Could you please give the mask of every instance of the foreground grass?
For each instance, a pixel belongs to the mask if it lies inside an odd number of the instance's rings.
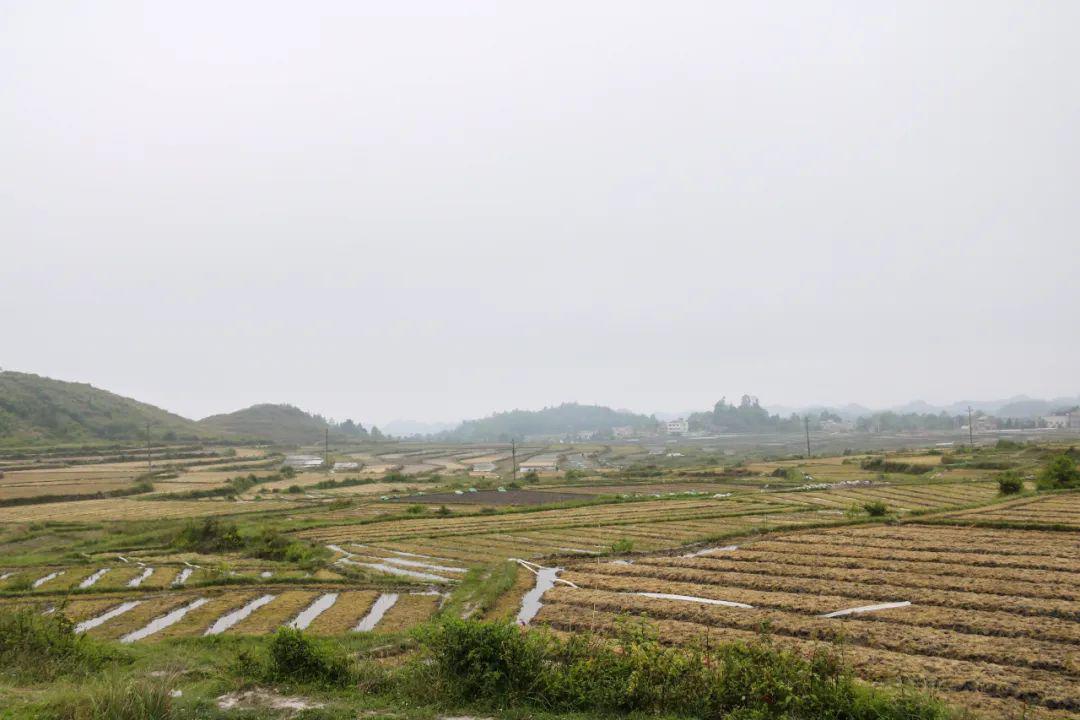
[[[566,638],[541,630],[524,631],[512,624],[445,619],[422,627],[411,636],[360,634],[328,640],[283,628],[270,638],[216,637],[121,646],[74,635],[67,621],[18,612],[0,614],[0,626],[6,638],[0,648],[0,717],[10,720],[185,720],[199,718],[269,718],[289,715],[258,701],[272,695],[299,698],[309,706],[293,717],[333,719],[391,712],[399,717],[429,718],[444,712],[482,712],[510,716],[612,716],[625,714],[741,720],[832,718],[854,720],[944,720],[953,717],[938,701],[908,688],[875,688],[857,681],[834,651],[824,649],[808,656],[762,642],[734,643],[707,650],[663,647],[645,625],[631,624],[615,642],[583,634]],[[224,693],[251,692],[238,709],[220,710],[216,700]]]

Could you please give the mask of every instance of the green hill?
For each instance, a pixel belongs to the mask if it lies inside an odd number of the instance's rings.
[[[81,383],[65,382],[26,373],[0,371],[0,444],[9,445],[80,442],[141,440],[145,438],[146,426],[150,422],[152,438],[168,440],[211,439],[221,435],[208,427],[200,427],[195,422],[153,406]]]
[[[329,428],[331,440],[361,440],[369,437],[368,432],[360,425],[348,420],[341,423],[334,423],[317,414],[311,414],[288,404],[259,404],[231,413],[210,416],[199,421],[198,425],[206,430],[241,437],[282,444],[301,444],[322,441]]]
[[[630,426],[640,430],[657,425],[655,419],[647,416],[602,406],[565,403],[558,406],[535,411],[516,410],[495,414],[487,418],[465,421],[459,427],[439,436],[448,439],[468,441],[502,441],[530,436],[560,436],[585,431],[608,435],[614,427]]]

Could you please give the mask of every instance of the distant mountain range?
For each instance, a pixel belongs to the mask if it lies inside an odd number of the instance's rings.
[[[93,441],[125,441],[144,438],[148,422],[154,437],[181,440],[204,439],[220,439],[221,434],[215,430],[151,405],[127,398],[81,383],[66,382],[24,373],[0,371],[0,442],[10,445],[44,443],[75,443]]]
[[[260,404],[230,413],[211,416],[198,421],[82,383],[67,382],[25,373],[0,371],[0,444],[7,445],[143,440],[149,423],[151,436],[158,440],[239,440],[289,444],[306,444],[321,441],[328,431],[333,441],[357,441],[382,437],[376,428],[368,430],[350,420],[339,423],[286,404]],[[387,433],[399,436],[425,436],[451,441],[493,441],[541,435],[559,436],[585,432],[605,433],[620,425],[641,429],[653,427],[657,419],[689,417],[690,413],[656,413],[652,416],[603,406],[568,403],[536,410],[515,410],[459,423],[424,423],[399,420],[387,426]],[[1080,395],[1041,399],[1021,395],[998,400],[957,402],[941,406],[919,401],[882,409],[898,413],[964,415],[968,408],[1005,418],[1033,418],[1080,405]],[[802,407],[764,406],[768,412],[785,418],[795,414],[830,412],[850,421],[879,412],[859,404]]]
[[[157,407],[112,393],[86,384],[61,381],[26,373],[0,371],[0,444],[9,445],[114,441],[123,442],[145,440],[148,425],[152,439],[159,441],[226,440],[245,440],[286,444],[314,443],[323,440],[328,429],[333,440],[360,440],[368,438],[368,431],[351,421],[337,423],[288,405],[261,404],[231,413],[212,416],[199,421],[188,419]]]
[[[818,414],[823,410],[827,410],[849,420],[872,415],[877,412],[889,411],[899,414],[939,414],[943,412],[950,416],[963,415],[967,413],[969,406],[972,410],[1003,418],[1034,418],[1049,414],[1059,409],[1075,407],[1080,404],[1080,396],[1064,396],[1051,399],[1037,399],[1022,394],[1009,398],[994,400],[966,400],[943,405],[935,405],[919,400],[900,405],[877,409],[855,404],[850,404],[839,406],[826,406],[822,405],[797,407],[775,405],[766,407],[769,411],[786,417],[793,413],[800,415],[804,413]]]

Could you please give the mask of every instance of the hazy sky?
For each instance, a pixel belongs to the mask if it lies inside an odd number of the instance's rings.
[[[393,418],[450,419],[577,400],[647,411],[706,407],[723,395],[756,394],[766,403],[949,401],[969,397],[1075,394],[1080,382],[1080,2],[541,2],[2,2],[0,9],[0,366],[98,385],[196,418],[262,401],[289,402],[336,417],[383,423]]]

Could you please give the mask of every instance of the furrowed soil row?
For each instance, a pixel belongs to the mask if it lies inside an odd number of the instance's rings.
[[[883,585],[869,585],[848,581],[804,579],[796,577],[759,575],[746,573],[725,573],[721,575],[696,569],[681,567],[661,567],[637,564],[631,565],[609,565],[598,565],[592,572],[633,577],[643,577],[709,586],[734,587],[771,592],[795,592],[815,595],[827,593],[865,600],[880,602],[903,600],[937,606],[996,611],[1003,610],[1031,616],[1051,616],[1073,621],[1080,620],[1080,608],[1074,602],[944,590],[933,590]]]
[[[381,632],[399,632],[410,628],[425,621],[435,613],[441,599],[439,595],[413,594],[402,594],[397,602],[386,614],[375,629]]]
[[[1043,569],[1066,573],[1076,572],[1078,563],[1069,559],[1057,559],[1046,556],[1007,554],[996,551],[951,552],[936,550],[909,550],[904,548],[855,545],[829,541],[824,542],[808,539],[804,542],[781,537],[755,543],[754,548],[779,552],[793,551],[797,552],[811,544],[823,555],[905,560],[925,562],[968,563],[984,567],[1001,567],[1019,569]]]
[[[853,618],[841,620],[808,616],[772,610],[731,608],[599,591],[585,591],[559,586],[545,594],[545,602],[613,613],[645,614],[651,619],[684,621],[712,627],[722,627],[757,632],[768,626],[770,634],[831,642],[840,641],[865,647],[883,649],[914,655],[940,657],[1046,670],[1074,677],[1080,674],[1080,658],[1074,646],[1027,638],[988,637],[915,626],[880,623]]]
[[[155,641],[178,637],[202,636],[217,619],[241,607],[261,594],[254,591],[230,592],[225,594],[209,597],[209,602],[189,612],[177,623],[147,638],[146,641]]]
[[[257,610],[224,633],[230,635],[261,635],[273,632],[293,619],[317,597],[322,593],[311,590],[286,590],[281,592],[267,605]]]
[[[1022,581],[1036,583],[1064,583],[1071,586],[1075,592],[1078,578],[1076,573],[1072,573],[1012,568],[974,566],[969,564],[938,562],[903,561],[894,559],[878,559],[831,554],[824,555],[816,553],[756,551],[757,544],[741,548],[736,552],[713,555],[705,555],[701,557],[717,557],[735,562],[780,564],[804,567],[815,567],[873,569],[889,570],[920,575],[951,576]]]
[[[1058,583],[936,575],[926,576],[900,571],[860,568],[835,569],[785,563],[748,562],[708,555],[694,558],[641,558],[637,564],[643,566],[655,566],[665,568],[692,568],[717,573],[755,574],[788,578],[849,581],[900,588],[929,588],[995,595],[1016,595],[1033,598],[1075,600],[1080,596],[1080,585],[1073,583]]]
[[[809,615],[821,615],[835,610],[862,605],[865,601],[840,595],[809,595],[787,592],[765,592],[734,587],[716,587],[662,580],[639,576],[604,576],[602,566],[579,566],[560,575],[582,587],[619,592],[663,592],[746,603],[759,608],[769,608]],[[869,621],[917,625],[990,636],[1013,637],[1029,637],[1063,643],[1080,644],[1080,623],[1049,617],[1032,618],[1007,612],[948,608],[925,605],[913,605],[908,607],[865,614],[859,618]]]
[[[196,596],[175,594],[175,595],[141,598],[135,597],[131,599],[141,599],[142,603],[129,611],[93,629],[89,630],[87,634],[104,639],[116,640],[130,632],[137,630],[147,625],[153,620],[192,600]]]
[[[345,591],[340,594],[335,604],[321,614],[309,625],[307,632],[314,634],[327,635],[339,635],[351,631],[369,610],[380,593],[376,591]]]

